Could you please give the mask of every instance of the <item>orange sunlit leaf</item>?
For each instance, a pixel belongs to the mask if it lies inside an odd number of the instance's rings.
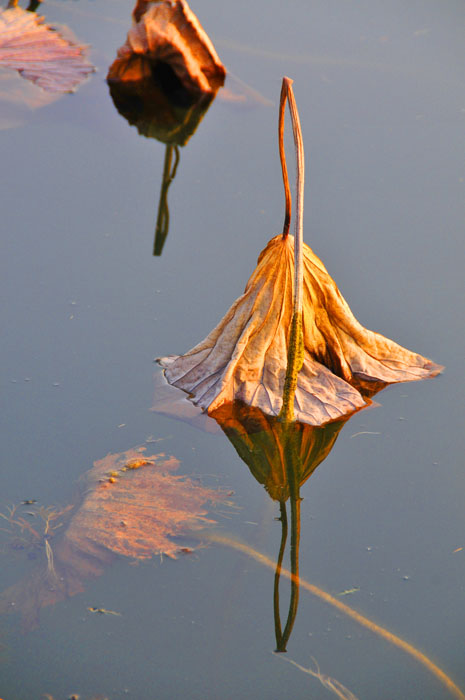
[[[167,356],[159,360],[168,382],[186,392],[194,404],[211,413],[224,403],[239,400],[275,416],[280,414],[287,364],[289,329],[293,311],[294,263],[294,238],[279,235],[273,238],[261,254],[243,295],[234,303],[215,329],[204,340],[183,356]],[[365,329],[356,319],[323,264],[308,246],[303,244],[303,312],[304,364],[298,376],[294,410],[296,421],[319,425],[337,419],[366,405],[365,393],[371,394],[390,383],[416,380],[437,375],[441,367],[375,332]]]
[[[133,14],[133,25],[128,34],[125,44],[118,50],[117,57],[110,67],[107,77],[111,95],[117,109],[144,136],[155,138],[167,144],[183,146],[192,135],[225,79],[226,72],[209,38],[184,0],[159,0],[155,2],[142,0],[136,4]]]
[[[202,94],[214,92],[223,84],[226,73],[225,69],[218,56],[211,41],[185,0],[139,0],[133,12],[133,25],[127,36],[126,43],[118,50],[118,59],[112,64],[107,80],[126,80],[130,81],[143,78],[148,71],[156,80],[159,69],[158,79],[162,83],[168,81],[173,73],[181,85],[191,92]],[[151,62],[135,61],[128,63],[128,59],[146,57]]]

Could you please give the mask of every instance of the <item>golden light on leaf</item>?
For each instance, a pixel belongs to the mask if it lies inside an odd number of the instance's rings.
[[[239,400],[275,416],[280,414],[287,366],[288,334],[293,312],[294,262],[294,238],[278,235],[271,240],[263,252],[242,296],[234,303],[215,329],[204,340],[183,356],[167,356],[159,360],[168,382],[188,393],[194,403],[210,413],[224,403]],[[298,375],[294,407],[296,421],[319,425],[337,419],[366,405],[366,401],[358,389],[377,390],[390,383],[416,380],[436,375],[441,368],[423,357],[402,347],[379,334],[365,329],[356,319],[323,264],[305,243],[303,249],[304,275],[303,319],[304,359],[302,368]]]
[[[211,41],[185,0],[143,0],[137,3],[133,13],[133,25],[129,32],[125,43],[118,51],[117,57],[110,67],[107,78],[112,97],[120,113],[144,135],[156,138],[168,144],[184,145],[195,129],[225,79],[226,71],[217,54]]]
[[[304,159],[300,125],[290,80],[284,77],[281,96],[279,128],[280,150],[286,197],[286,212],[283,235],[273,237],[259,256],[257,266],[248,282],[244,293],[233,305],[208,337],[184,355],[159,358],[168,382],[187,393],[194,404],[211,413],[224,404],[238,400],[284,420],[320,425],[339,419],[367,405],[361,392],[371,394],[391,383],[416,380],[436,375],[442,368],[427,359],[364,327],[357,321],[322,262],[302,240]],[[283,146],[284,110],[286,99],[289,99],[296,148],[297,178],[296,237],[288,235],[290,215],[290,195]]]

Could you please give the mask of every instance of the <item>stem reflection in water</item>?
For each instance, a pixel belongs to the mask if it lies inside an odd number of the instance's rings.
[[[212,414],[256,479],[263,484],[271,497],[279,503],[282,532],[275,572],[273,602],[275,625],[276,651],[285,652],[296,619],[299,597],[299,558],[301,506],[300,487],[330,452],[345,421],[340,421],[320,427],[294,422],[284,422],[275,417],[265,415],[262,411],[239,402],[224,405]],[[284,629],[281,622],[279,595],[280,580],[289,527],[287,501],[290,512],[290,571],[291,589],[289,607]]]

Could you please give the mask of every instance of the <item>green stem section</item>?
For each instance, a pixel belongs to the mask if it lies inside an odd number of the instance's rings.
[[[297,378],[303,364],[304,355],[303,332],[303,262],[302,258],[303,232],[304,184],[305,175],[303,140],[298,112],[292,88],[292,80],[284,76],[282,86],[280,108],[280,126],[279,130],[280,144],[280,153],[286,192],[286,185],[287,169],[285,163],[284,149],[282,145],[282,137],[285,101],[288,100],[293,132],[296,156],[296,212],[294,246],[294,284],[293,313],[289,335],[287,363],[282,406],[279,417],[283,421],[294,421],[294,404],[297,385]],[[286,208],[288,202],[286,193]]]
[[[280,650],[280,645],[282,637],[282,632],[279,601],[279,589],[280,577],[287,538],[288,530],[288,525],[286,505],[283,500],[280,504],[280,520],[282,529],[281,536],[281,540],[276,567],[274,581],[274,594],[273,598],[274,606],[275,636],[276,640],[277,650]]]
[[[298,313],[294,312],[291,323],[288,345],[287,367],[286,372],[283,394],[283,400],[279,418],[284,422],[289,422],[294,421],[294,402],[297,383],[298,375],[303,365],[304,355],[302,313]]]
[[[167,196],[169,187],[176,174],[177,167],[179,162],[179,148],[169,143],[166,147],[163,172],[163,176],[156,224],[153,256],[160,256],[169,230],[169,212]],[[175,155],[175,161],[172,168],[172,164],[173,150]]]
[[[284,449],[286,478],[289,490],[289,497],[291,516],[291,527],[290,550],[291,589],[288,616],[284,630],[277,640],[277,652],[285,652],[295,621],[298,607],[300,586],[299,569],[300,536],[301,518],[300,477],[302,471],[302,463],[299,448],[296,442],[295,424],[288,423],[283,426]],[[281,573],[282,556],[278,561],[277,570]],[[281,513],[283,509],[284,504],[280,503]],[[278,628],[275,617],[275,628]],[[275,603],[275,614],[276,612],[276,601]]]

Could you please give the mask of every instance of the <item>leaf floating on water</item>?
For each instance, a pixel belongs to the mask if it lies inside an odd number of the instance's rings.
[[[22,76],[49,92],[56,93],[72,92],[95,70],[85,56],[86,47],[78,45],[72,41],[65,38],[58,32],[44,23],[44,19],[31,12],[16,7],[0,11],[0,66],[19,71]]]

